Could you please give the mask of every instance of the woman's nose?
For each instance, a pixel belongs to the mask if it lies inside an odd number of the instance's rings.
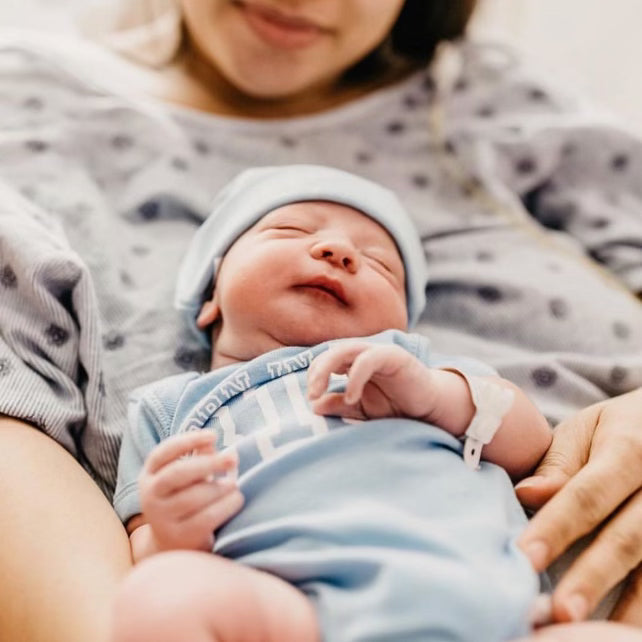
[[[315,259],[322,260],[326,260],[334,266],[354,274],[359,269],[359,257],[358,253],[352,244],[348,240],[338,239],[326,239],[315,244],[311,249],[311,254]]]

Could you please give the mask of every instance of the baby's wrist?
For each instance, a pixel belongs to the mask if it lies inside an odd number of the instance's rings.
[[[201,538],[197,538],[192,536],[186,538],[182,537],[163,538],[155,537],[155,546],[158,552],[164,552],[176,550],[187,550],[211,552],[213,547],[213,534],[209,533]]]
[[[436,424],[438,419],[440,400],[440,392],[442,385],[438,371],[432,368],[426,368],[422,383],[422,401],[425,405],[420,420],[426,423]]]
[[[130,543],[134,564],[142,560],[158,553],[162,550],[158,547],[151,524],[143,524],[131,533],[130,538]]]
[[[427,409],[422,421],[438,426],[456,437],[463,436],[475,412],[475,408],[466,379],[456,370],[436,368],[426,368],[429,377],[426,389],[427,401]]]

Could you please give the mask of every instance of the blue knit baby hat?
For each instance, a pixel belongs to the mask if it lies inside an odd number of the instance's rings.
[[[395,241],[404,263],[406,278],[405,284],[409,326],[416,324],[425,305],[426,264],[418,233],[404,208],[394,193],[378,184],[345,171],[325,166],[302,164],[298,165],[259,167],[244,171],[223,188],[215,200],[211,213],[195,234],[179,269],[175,298],[175,307],[183,312],[189,325],[203,343],[209,346],[209,336],[196,327],[196,320],[206,296],[210,294],[216,268],[215,261],[224,255],[237,238],[269,212],[285,205],[298,202],[318,200],[339,203],[361,211],[384,227]]]

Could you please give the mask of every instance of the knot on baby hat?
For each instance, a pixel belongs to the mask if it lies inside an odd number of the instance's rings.
[[[416,230],[408,214],[394,193],[378,184],[348,172],[324,166],[308,165],[255,167],[239,174],[217,196],[210,214],[195,234],[179,269],[175,300],[175,307],[184,313],[189,325],[205,345],[209,345],[209,337],[196,326],[196,318],[206,297],[210,292],[216,269],[215,260],[222,257],[237,238],[269,212],[288,204],[307,201],[327,201],[349,206],[367,215],[385,228],[395,241],[404,263],[406,280],[405,285],[409,326],[416,324],[425,304],[425,286],[427,277],[423,250]]]

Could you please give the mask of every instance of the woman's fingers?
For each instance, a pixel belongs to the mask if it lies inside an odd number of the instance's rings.
[[[596,426],[599,420],[599,413],[596,407],[591,407],[561,423],[555,428],[552,443],[542,461],[533,475],[521,481],[516,487],[517,494],[521,502],[529,508],[539,508],[546,502],[570,479],[586,464],[591,453],[591,439]]]
[[[191,454],[195,451],[212,445],[215,440],[215,432],[208,430],[198,430],[174,435],[163,441],[151,451],[144,464],[144,470],[149,474],[153,474],[169,463],[183,456]]]
[[[536,570],[541,571],[564,552],[570,545],[582,536],[593,530],[627,497],[637,488],[638,484],[632,484],[628,475],[618,473],[618,467],[626,464],[616,456],[614,460],[605,454],[601,459],[590,462],[565,484],[563,488],[543,506],[531,520],[519,540],[520,547],[528,555]]]
[[[642,628],[642,564],[629,576],[622,594],[614,610],[611,615],[611,619],[615,621],[636,626]]]
[[[582,553],[565,574],[556,588],[553,597],[553,616],[556,621],[568,621],[584,619],[596,608],[600,601],[608,592],[614,586],[642,561],[642,491],[639,491],[624,504],[620,509],[605,525],[590,546]]]
[[[613,418],[602,426],[600,417],[601,405],[596,405],[557,426],[548,454],[533,476],[517,486],[518,495],[528,505],[536,504],[538,490],[543,498],[557,486],[562,487],[533,517],[519,540],[522,548],[530,558],[537,570],[542,570],[583,535],[595,529],[628,498],[638,490],[642,483],[642,470],[639,449],[632,447],[630,440],[619,436],[624,432]],[[616,436],[612,439],[607,439],[598,433],[602,430]]]
[[[516,493],[520,502],[525,508],[532,509],[538,509],[554,496],[564,485],[570,477],[561,471],[558,471],[547,476],[539,475],[526,478],[521,481],[515,488]]]
[[[512,642],[642,642],[642,630],[636,628],[608,622],[588,622],[584,623],[567,624],[543,627],[527,638],[521,638]]]

